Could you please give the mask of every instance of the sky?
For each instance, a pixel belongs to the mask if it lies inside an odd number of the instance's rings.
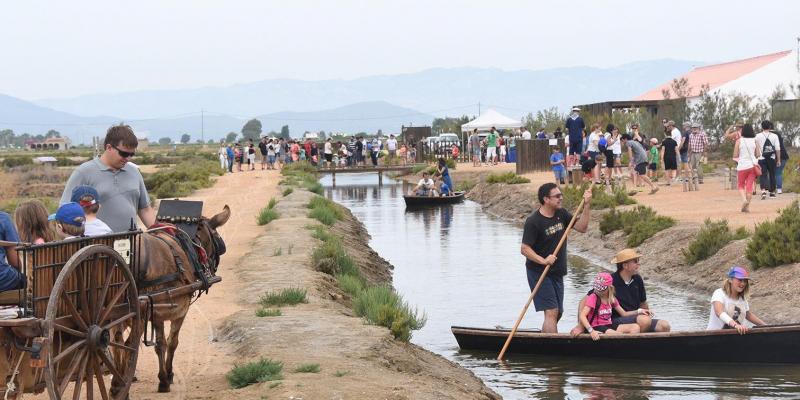
[[[410,73],[436,67],[492,67],[506,70],[539,69],[584,65],[610,67],[630,62],[668,58],[706,62],[728,61],[795,48],[800,31],[800,2],[763,0],[756,3],[737,0],[647,1],[445,1],[431,0],[409,1],[319,1],[297,0],[269,1],[141,0],[133,2],[36,0],[0,2],[0,93],[29,100],[154,89],[174,89],[221,86],[278,78],[310,80],[351,79],[365,76]]]

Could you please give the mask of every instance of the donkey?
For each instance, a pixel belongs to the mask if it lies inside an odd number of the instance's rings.
[[[145,233],[142,238],[135,271],[140,271],[136,278],[140,285],[143,281],[147,287],[140,289],[140,296],[149,292],[154,293],[167,288],[176,288],[191,284],[197,280],[193,266],[188,255],[184,252],[176,238],[163,230]],[[158,357],[159,369],[158,377],[159,379],[158,392],[169,392],[173,379],[173,360],[179,341],[180,331],[194,294],[190,293],[185,295],[172,297],[166,307],[152,307],[151,321],[155,332],[155,351]],[[221,254],[225,252],[225,246],[216,229],[226,223],[230,216],[230,208],[225,204],[223,211],[210,218],[202,217],[196,234],[192,241],[200,245],[207,256],[209,269],[214,273],[219,264]],[[170,321],[170,331],[168,339],[165,337],[165,321]],[[127,341],[137,345],[140,338],[128,337]],[[116,334],[121,339],[122,331]],[[112,388],[116,385],[112,381]]]

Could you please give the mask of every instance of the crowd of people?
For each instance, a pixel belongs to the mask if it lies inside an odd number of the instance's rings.
[[[588,292],[578,304],[577,325],[569,332],[573,336],[588,333],[593,340],[599,340],[604,335],[671,331],[671,326],[668,321],[656,318],[652,306],[648,303],[644,281],[640,275],[640,263],[642,256],[632,249],[622,249],[611,261],[617,268],[613,273],[603,271],[597,274]],[[563,278],[567,273],[567,241],[558,247],[573,217],[572,213],[562,208],[563,194],[556,183],[547,183],[539,187],[537,194],[541,207],[532,213],[525,221],[520,253],[526,258],[526,275],[531,292],[539,285],[533,299],[535,311],[545,313],[541,331],[547,333],[558,333],[557,324],[564,312],[564,285]],[[746,321],[758,326],[766,324],[749,308],[750,277],[747,270],[739,266],[734,266],[729,269],[722,282],[722,287],[714,292],[710,300],[708,330],[725,329],[735,329],[741,334],[748,332]],[[583,233],[587,232],[591,209],[592,191],[588,188],[584,194],[584,208],[571,229]]]

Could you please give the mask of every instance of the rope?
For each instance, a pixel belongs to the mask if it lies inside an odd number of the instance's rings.
[[[4,400],[8,400],[9,393],[17,389],[16,384],[13,382],[18,374],[21,363],[24,356],[25,352],[21,351],[19,353],[19,358],[9,380],[6,384],[6,390],[4,396]],[[28,347],[28,341],[26,341],[25,346]]]

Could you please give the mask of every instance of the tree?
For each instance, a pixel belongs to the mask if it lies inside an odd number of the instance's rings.
[[[167,145],[171,143],[172,141],[172,139],[168,137],[163,137],[159,139],[158,142],[161,145]]]
[[[453,117],[435,118],[432,122],[432,132],[437,133],[452,133],[461,134],[461,126],[466,123],[467,123],[475,118],[465,115],[459,117]]]
[[[207,142],[207,144],[215,144],[215,140],[213,139],[209,139]]]
[[[291,138],[290,133],[289,126],[287,125],[285,125],[281,127],[280,137],[287,139],[289,139]]]
[[[59,132],[56,130],[51,129],[45,134],[45,138],[60,138],[61,136],[60,132]]]
[[[783,87],[778,87],[770,98],[770,103],[772,107],[771,118],[777,128],[783,136],[785,146],[792,146],[800,135],[800,101],[796,100],[782,101],[786,96],[786,91]],[[800,98],[800,85],[789,84],[791,92],[795,98]]]
[[[262,131],[262,126],[261,122],[257,119],[251,119],[244,125],[241,131],[244,140],[251,139],[257,142],[260,138]]]
[[[199,144],[205,144],[205,142],[201,139],[196,139],[196,143]],[[209,141],[213,143],[213,140],[211,140]]]
[[[563,128],[567,116],[559,112],[557,107],[550,107],[552,108],[537,111],[535,116],[530,112],[522,121],[527,129],[531,132],[537,132],[539,129],[544,128],[546,132],[552,133],[559,127]]]
[[[181,142],[182,144],[186,144],[190,142],[191,138],[192,137],[188,134],[185,133],[181,135],[180,143]]]
[[[230,143],[231,143],[235,142],[238,135],[236,132],[230,132],[226,135],[225,142]]]

